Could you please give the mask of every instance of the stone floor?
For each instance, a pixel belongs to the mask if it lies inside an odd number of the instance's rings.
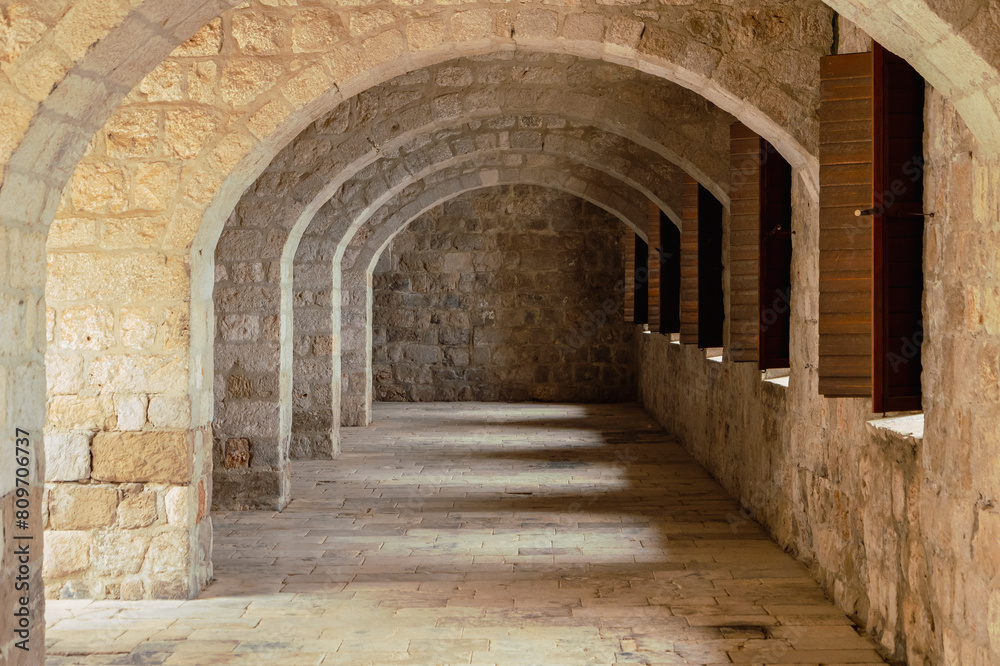
[[[692,459],[635,406],[496,405],[474,404],[379,404],[372,428],[345,430],[342,457],[333,462],[295,463],[293,500],[283,513],[237,512],[215,515],[215,581],[196,601],[172,602],[51,601],[47,610],[49,664],[391,664],[577,664],[882,663],[872,645],[823,594],[802,565],[781,551]]]

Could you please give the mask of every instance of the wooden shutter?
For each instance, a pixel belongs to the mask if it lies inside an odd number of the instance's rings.
[[[730,306],[729,349],[733,362],[758,362],[759,356],[758,346],[761,328],[759,291],[761,220],[761,137],[741,123],[731,125],[730,227],[729,240],[730,286]]]
[[[634,253],[636,265],[635,272],[634,311],[634,324],[646,324],[648,320],[648,245],[637,233],[634,237]]]
[[[632,324],[635,320],[635,288],[636,252],[635,233],[626,225],[624,233],[625,256],[624,297],[624,321]]]
[[[761,139],[762,164],[760,186],[761,217],[760,236],[760,310],[758,319],[760,332],[759,351],[759,369],[789,368],[792,237],[792,213],[791,202],[792,170],[790,164],[767,142]]]
[[[681,231],[661,210],[660,215],[660,274],[661,306],[660,310],[661,324],[661,333],[676,333],[680,331],[680,282],[681,260]]]
[[[698,346],[704,348],[723,346],[724,312],[723,265],[722,261],[723,221],[724,208],[706,188],[699,186],[698,195]]]
[[[648,267],[649,277],[648,300],[648,323],[650,332],[660,332],[661,328],[660,307],[660,238],[659,209],[657,205],[650,201],[648,205],[647,223],[646,227],[648,243]]]
[[[925,84],[923,79],[907,62],[876,44],[873,52],[875,77],[874,142],[875,210],[879,212],[873,219],[873,408],[875,412],[921,410],[921,344],[923,336],[921,309],[923,286],[922,260],[924,223],[923,196],[923,119]]]
[[[826,56],[821,60],[820,143],[820,202],[819,393],[829,397],[867,397],[872,392],[872,237],[870,216],[855,217],[856,210],[870,210],[873,206],[873,58],[871,53]]]
[[[691,176],[686,176],[683,186],[683,209],[681,234],[680,315],[680,342],[687,344],[698,344],[698,238],[698,214],[699,184]]]

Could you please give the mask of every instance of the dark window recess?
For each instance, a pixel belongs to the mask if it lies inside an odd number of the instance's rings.
[[[648,324],[648,292],[649,286],[648,253],[648,245],[640,236],[635,235],[635,295],[634,324]]]
[[[680,255],[681,233],[679,228],[661,210],[660,217],[660,248],[659,253],[660,263],[661,301],[661,333],[676,333],[680,331],[680,280],[681,270]]]
[[[768,143],[762,140],[762,162],[760,176],[760,199],[761,205],[759,298],[760,314],[759,369],[789,368],[790,327],[791,265],[792,242],[791,225],[792,216],[791,201],[792,169],[788,162]]]
[[[719,347],[723,346],[724,299],[723,282],[722,246],[723,224],[723,206],[707,189],[699,185],[698,190],[698,346],[702,348]]]
[[[923,287],[922,259],[924,226],[923,181],[924,80],[907,62],[876,44],[873,52],[875,77],[874,132],[875,155],[874,164],[873,275],[873,410],[878,412],[921,410],[921,345],[923,337],[921,306]]]

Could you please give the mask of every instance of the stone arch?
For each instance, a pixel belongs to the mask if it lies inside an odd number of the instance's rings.
[[[341,400],[343,425],[366,425],[370,420],[372,396],[372,342],[371,333],[372,299],[372,272],[382,252],[409,223],[424,213],[461,194],[479,189],[501,185],[531,184],[566,192],[602,208],[622,221],[625,226],[643,223],[647,211],[642,200],[624,210],[608,205],[604,194],[589,185],[583,190],[578,189],[579,178],[554,169],[545,161],[516,166],[500,165],[477,165],[472,168],[451,167],[446,172],[438,173],[431,183],[418,182],[421,187],[408,188],[397,194],[379,209],[378,214],[365,223],[344,250],[339,287],[344,292],[338,314],[341,322],[340,372],[344,378]]]
[[[75,171],[71,209],[63,210],[64,220],[101,218],[114,208],[151,210],[167,227],[168,270],[156,278],[169,280],[182,269],[192,272],[189,321],[191,355],[180,363],[188,365],[192,422],[203,422],[210,411],[211,325],[211,253],[223,223],[239,195],[289,139],[334,104],[402,72],[465,54],[474,55],[521,46],[619,61],[694,88],[723,107],[733,109],[751,125],[761,129],[798,164],[810,163],[811,81],[780,81],[758,49],[763,44],[797,44],[802,62],[825,49],[829,12],[810,0],[798,0],[802,7],[780,4],[789,19],[778,34],[747,32],[739,42],[711,29],[704,36],[716,45],[708,48],[683,27],[684,9],[671,7],[640,20],[618,7],[600,6],[584,10],[525,5],[509,15],[507,9],[443,6],[429,12],[399,8],[387,13],[320,3],[315,10],[341,41],[333,44],[295,30],[297,9],[254,4],[231,11],[165,60],[129,96],[129,105],[112,119],[105,138],[113,138],[119,128],[135,123],[203,122],[200,139],[193,147],[154,139],[151,150],[164,158],[151,161],[136,172],[121,169],[100,142]],[[59,273],[76,278],[81,269],[66,257],[60,257]],[[107,276],[108,266],[90,261],[85,269],[88,274]],[[170,120],[163,104],[175,102],[186,111]],[[744,76],[753,62],[758,76]],[[177,306],[184,309],[188,299],[181,297]]]
[[[5,359],[5,366],[13,368],[9,377],[19,377],[19,389],[33,396],[31,403],[38,406],[42,392],[40,378],[43,329],[38,314],[42,301],[43,278],[40,268],[43,264],[43,237],[61,187],[56,186],[65,176],[58,167],[64,158],[71,169],[75,163],[74,150],[81,154],[87,140],[86,129],[74,132],[74,128],[87,127],[101,123],[101,116],[110,110],[111,105],[79,107],[74,111],[68,109],[67,116],[77,113],[73,118],[86,116],[91,125],[78,125],[53,116],[53,124],[38,133],[37,137],[56,137],[51,141],[22,140],[33,118],[41,119],[44,114],[32,115],[33,101],[27,96],[28,103],[17,105],[16,122],[12,123],[14,140],[9,145],[19,142],[11,161],[31,167],[31,171],[17,174],[10,170],[5,171],[4,191],[0,193],[0,208],[7,217],[4,222],[4,235],[9,247],[16,248],[9,254],[12,258],[5,266],[5,285],[4,296],[11,313],[9,331],[5,330],[4,338],[16,341],[17,354]],[[151,53],[162,46],[161,42],[140,37],[142,41],[139,47],[132,27],[121,28],[126,22],[115,19],[86,34],[78,46],[87,46],[95,42],[99,45],[84,56],[85,49],[80,49],[78,53],[67,54],[58,65],[46,73],[48,77],[38,77],[39,67],[25,67],[19,73],[21,82],[32,79],[57,83],[56,92],[64,99],[70,98],[71,85],[62,85],[72,76],[81,72],[80,63],[106,61],[108,65],[109,76],[119,76],[124,88],[135,82],[144,72],[146,65],[137,55],[139,51]],[[949,25],[977,23],[966,31],[958,53],[947,45],[935,52],[928,48],[926,52],[928,64],[917,66],[925,68],[943,63],[939,69],[947,74],[965,67],[965,44],[975,44],[976,31],[989,22],[982,21],[969,22],[967,16],[945,17],[944,11],[923,2],[934,17],[941,18]],[[170,25],[169,16],[180,16],[186,19],[194,15],[186,10],[213,12],[226,5],[193,2],[189,4],[170,3],[170,6],[150,0],[142,5],[142,10]],[[970,122],[982,137],[985,149],[990,150],[995,142],[990,141],[990,129],[996,127],[996,122],[985,105],[981,103],[982,97],[976,97],[977,102],[968,104],[965,113],[980,116],[981,122]],[[192,226],[197,226],[199,206],[192,206],[174,220],[179,238],[189,237]],[[642,29],[630,22],[636,20],[632,17],[621,12],[605,25],[602,20],[600,27],[620,34]],[[41,416],[38,409],[20,403],[10,408],[11,418],[23,416],[26,424],[41,425]],[[126,39],[118,46],[129,47],[119,50],[109,47],[102,51],[103,44],[115,45],[107,36],[110,30],[121,30]],[[966,81],[964,87],[958,83],[962,77],[955,75],[947,78],[956,82],[953,88],[958,95],[981,84],[980,80]],[[606,48],[610,57],[627,59],[629,50],[620,48],[619,42],[610,42]],[[155,273],[155,279],[170,282],[183,278],[181,270]],[[926,39],[916,29],[916,20],[908,18],[905,9],[897,12],[905,25],[914,24],[913,34],[919,34],[921,41]],[[690,51],[679,54],[691,58],[712,50],[691,45]],[[79,91],[94,87],[95,77],[81,76]],[[984,76],[992,76],[994,58],[985,57]],[[556,28],[565,27],[569,17],[556,12]],[[196,361],[190,369],[192,377],[200,377],[204,371]],[[658,31],[654,26],[645,26],[650,29],[639,32],[652,40]],[[31,189],[37,186],[29,183],[33,174],[46,186],[39,190]],[[208,317],[195,318],[195,328],[204,327]],[[869,28],[870,21],[859,15],[857,21],[865,28]],[[195,330],[197,339],[206,339],[205,330]],[[100,99],[103,91],[90,98],[73,95],[76,99]],[[226,172],[224,160],[213,167],[222,172]],[[204,419],[204,415],[191,417],[188,423],[194,423]],[[372,42],[369,51],[375,51],[383,42]],[[65,71],[74,66],[78,68],[69,75],[64,76]],[[983,49],[972,46],[971,50],[982,55]],[[549,11],[544,8],[526,7],[532,11]],[[172,36],[164,37],[166,45],[170,47]],[[212,191],[212,184],[207,179],[205,189]],[[531,29],[519,32],[531,38]],[[189,302],[183,298],[178,303],[185,307]],[[93,268],[104,268],[92,262],[87,265]],[[166,265],[179,254],[161,262]],[[141,271],[144,264],[139,262],[134,265]],[[220,151],[218,156],[221,161],[226,151]],[[549,38],[546,32],[536,39]],[[204,408],[204,400],[194,402]],[[38,154],[38,160],[25,157]],[[200,408],[196,406],[193,413],[198,414]],[[728,67],[735,68],[734,63],[728,63]],[[117,416],[113,409],[109,416]],[[202,359],[200,350],[196,359]],[[980,2],[979,7],[989,6]],[[192,386],[199,381],[192,379]],[[47,147],[40,151],[42,143]],[[887,44],[895,46],[890,39]],[[115,25],[109,30],[106,25]],[[54,177],[45,179],[50,174]]]
[[[279,321],[292,315],[291,264],[283,261],[281,272],[267,270],[254,259],[289,255],[288,242],[278,232],[270,243],[265,232],[245,228],[220,246],[218,307],[220,337],[217,341],[218,376],[216,389],[219,397],[216,431],[220,447],[251,447],[251,460],[240,466],[230,465],[224,451],[216,457],[216,505],[228,508],[243,506],[282,506],[288,496],[287,463],[292,431],[293,396],[287,383],[293,368],[309,363],[292,359],[292,351],[304,346],[281,335]],[[473,130],[466,125],[465,131],[441,130],[431,143],[417,142],[417,149],[384,159],[344,183],[338,196],[325,207],[333,213],[322,218],[325,222],[314,236],[326,237],[337,249],[326,269],[325,284],[320,287],[333,293],[333,302],[337,302],[335,283],[328,286],[353,233],[391,197],[419,180],[439,176],[449,166],[491,158],[498,169],[516,153],[534,156],[537,163],[551,163],[574,175],[576,183],[565,185],[617,214],[625,223],[639,228],[646,212],[646,190],[610,167],[551,142],[545,153],[542,141],[508,150],[492,148],[465,154],[453,148],[477,137],[495,137],[504,130],[483,126]],[[437,161],[396,182],[383,180],[379,173],[393,172],[416,151],[432,153]],[[673,187],[652,193],[658,202],[667,197],[673,207],[678,206],[680,171],[674,167],[663,184]],[[322,439],[321,420],[313,412],[302,412],[299,422],[312,413],[313,441]],[[331,319],[329,304],[309,324],[315,338],[317,325]],[[545,136],[560,137],[561,129],[549,129]],[[312,381],[312,393],[320,391],[321,379]],[[327,416],[326,432],[338,419]],[[246,241],[247,234],[258,242]],[[583,185],[596,192],[588,194]],[[323,377],[331,382],[334,374]],[[279,387],[283,377],[287,386]]]
[[[226,3],[201,3],[193,2],[182,5],[180,9],[175,5],[171,7],[169,15],[165,12],[165,8],[157,3],[147,2],[135,14],[136,25],[127,22],[134,17],[129,14],[120,24],[111,19],[86,36],[100,47],[85,58],[82,53],[70,55],[70,61],[77,64],[77,69],[60,80],[58,74],[54,76],[55,82],[66,82],[81,72],[85,72],[89,63],[103,60],[113,65],[128,62],[131,66],[113,71],[123,86],[134,81],[147,65],[135,62],[140,52],[147,55],[149,60],[155,60],[156,48],[165,48],[179,41],[186,31],[190,31],[192,26],[226,7]],[[670,32],[669,26],[679,17],[672,14],[660,18],[655,24],[642,22],[635,19],[613,14],[613,10],[607,10],[611,16],[603,18],[599,21],[585,21],[585,17],[572,12],[551,12],[551,10],[526,8],[522,13],[512,18],[510,23],[515,29],[515,43],[519,37],[526,44],[548,40],[555,40],[567,49],[596,50],[598,42],[575,38],[589,34],[585,32],[573,32],[592,25],[600,27],[608,36],[601,36],[600,49],[608,54],[608,58],[624,60],[632,59],[639,68],[653,70],[661,66],[657,59],[659,54],[656,47],[662,47],[670,41],[663,37]],[[59,178],[60,169],[53,167],[59,163],[47,158],[44,152],[33,152],[44,142],[31,141],[20,141],[16,159],[12,159],[12,163],[31,164],[38,170],[31,172],[39,175],[54,174]],[[367,42],[362,41],[352,52],[357,56],[356,63],[363,63],[365,56],[384,55],[379,47],[394,45],[401,49],[408,36],[408,30],[392,32],[387,31],[368,38]],[[42,202],[42,208],[35,206],[28,208],[28,217],[47,218],[53,202],[52,191],[41,196],[30,195],[16,182],[13,187],[8,187],[4,193],[16,198],[0,201],[4,210],[18,209],[20,207],[5,205],[31,199],[37,202]],[[71,143],[78,148],[82,147],[85,133],[71,131],[70,126],[60,121],[42,132],[56,135],[67,138],[67,143],[63,144],[64,149],[55,150],[59,160],[67,159],[70,164],[75,163],[74,150],[68,148]],[[678,55],[684,56],[692,62],[686,66],[695,67],[696,55],[708,55],[711,51],[711,47],[707,47],[702,40],[693,42],[681,41],[681,46],[671,45]],[[867,29],[874,22],[864,10],[867,6],[846,2],[831,2]],[[141,22],[166,25],[176,32],[159,35],[151,35],[143,40],[140,47],[135,46],[136,34],[142,34],[138,27]],[[447,31],[442,23],[440,31],[442,35],[451,30],[459,28],[472,28],[483,23],[475,24],[476,15],[461,13],[463,18],[457,18],[459,13],[454,12],[449,17]],[[953,49],[946,47],[939,48],[937,52],[927,51],[925,69],[939,62],[945,62],[944,56],[948,56],[948,60],[955,61]],[[926,5],[929,16],[939,23],[953,28],[959,20],[967,17],[946,17],[943,10]],[[689,84],[696,85],[700,79],[697,73],[689,79],[687,70],[677,66],[662,65]],[[955,91],[955,95],[961,95],[963,89],[959,83],[960,77],[955,76],[939,82],[943,89]],[[958,46],[963,46],[975,43],[975,28],[969,28],[963,31],[964,38]],[[983,104],[970,104],[968,112],[971,116],[975,112],[984,117],[990,114],[983,112]],[[14,124],[18,127],[27,127],[29,122],[25,107],[19,115],[19,122]],[[115,37],[122,34],[122,46],[130,42],[131,49],[115,49],[115,40],[111,34]],[[57,85],[60,95],[67,97],[71,84]],[[984,76],[991,75],[994,70],[989,64],[991,59],[985,57]],[[810,6],[811,22],[818,25],[823,22],[818,20],[819,14]],[[474,30],[467,35],[474,40],[481,35],[484,40],[489,31],[476,34]],[[717,94],[726,97],[725,93],[718,93],[715,84],[707,86],[713,96]],[[26,244],[34,242],[36,250],[31,254],[37,260],[37,238],[26,240]],[[902,11],[895,11],[896,16],[901,17],[905,25],[909,19]],[[721,79],[724,70],[720,64],[713,72]],[[38,70],[25,67],[23,72],[26,78]],[[92,118],[99,118],[109,110],[109,104],[105,110],[94,113]],[[783,95],[771,96],[764,94],[767,99],[784,100]],[[973,126],[982,127],[990,123],[970,121]],[[767,122],[759,119],[749,124],[759,126]],[[736,70],[734,64],[727,60],[724,65]],[[758,35],[751,34],[750,43],[757,44],[754,40]],[[180,16],[181,20],[170,20],[168,16]],[[932,73],[927,75],[933,82],[937,77]],[[525,29],[517,30],[519,19]],[[429,34],[436,34],[428,22]],[[974,53],[985,49],[970,47]],[[704,36],[715,39],[709,30]],[[46,26],[44,22],[40,34],[44,35]],[[954,71],[946,67],[940,67],[941,71]],[[413,35],[421,31],[414,26]],[[247,46],[250,51],[260,46]],[[639,35],[633,39],[627,37],[632,34]],[[781,147],[782,141],[772,140]],[[162,16],[157,14],[158,9],[163,12]],[[58,131],[52,132],[53,127],[58,127]],[[890,46],[896,45],[890,38]],[[732,51],[736,53],[739,49],[733,47]],[[36,155],[39,159],[27,159]],[[8,170],[12,175],[17,170]],[[953,85],[946,85],[947,81],[951,81]],[[376,66],[385,68],[383,63]],[[345,91],[351,87],[346,84]],[[253,11],[261,7],[252,7]],[[410,28],[409,22],[404,28]],[[26,54],[32,49],[25,49]],[[62,71],[67,69],[63,64]],[[409,41],[405,46],[409,49]],[[769,89],[765,93],[774,92]],[[647,21],[653,21],[652,16]],[[918,34],[913,29],[912,34]],[[734,100],[727,100],[735,104]],[[917,19],[910,21],[916,23]],[[907,49],[901,49],[905,53]]]
[[[611,64],[529,52],[506,52],[472,59],[458,59],[399,77],[346,101],[304,131],[280,153],[243,198],[227,224],[234,235],[263,234],[272,255],[292,226],[282,257],[282,310],[290,314],[291,262],[301,236],[314,213],[355,172],[373,169],[379,155],[394,155],[401,145],[411,151],[433,128],[444,132],[457,131],[465,119],[477,124],[497,122],[497,109],[528,118],[510,118],[514,143],[535,140],[551,153],[560,145],[540,139],[542,132],[565,125],[566,118],[592,120],[612,130],[596,137],[594,159],[609,159],[611,150],[635,143],[611,165],[636,174],[631,183],[679,220],[673,212],[677,203],[667,204],[653,191],[655,179],[680,172],[660,156],[689,168],[724,199],[728,174],[726,131],[731,117],[684,88]],[[270,383],[264,409],[275,410],[274,394],[278,393],[278,414],[257,414],[253,422],[279,422],[277,442],[269,450],[287,449],[293,419],[289,405],[293,403],[291,382]],[[222,440],[237,439],[254,446],[263,433],[233,438],[224,424],[230,421],[225,405],[217,400],[218,434],[215,469],[222,470],[226,459]],[[271,332],[270,346],[280,350],[283,367],[292,367],[290,333]],[[442,114],[434,109],[437,99],[459,100],[455,110]],[[582,155],[586,137],[566,135],[560,142],[575,141],[574,150]],[[376,101],[384,102],[392,111],[388,116],[371,113]],[[230,289],[226,299],[238,298],[231,292],[258,289],[256,282]],[[228,325],[246,314],[220,315],[218,322],[229,316],[225,336],[232,333]],[[676,122],[659,123],[653,113],[670,113]],[[225,380],[216,381],[216,396],[226,395]],[[702,132],[706,120],[714,128],[707,143]],[[222,500],[234,486],[227,483],[215,496]],[[227,238],[224,234],[219,257],[225,262]],[[635,163],[654,165],[650,170],[633,168]],[[265,302],[266,319],[275,316]],[[289,322],[289,314],[270,321]],[[260,335],[267,327],[262,324],[253,329]],[[230,354],[220,367],[229,369]],[[240,420],[250,419],[250,412],[244,412]],[[236,475],[250,476],[245,469]],[[511,81],[512,72],[521,80]],[[273,283],[261,288],[273,290]]]
[[[210,575],[211,523],[203,508],[211,502],[208,419],[211,412],[213,250],[224,221],[242,191],[294,134],[337,102],[387,78],[432,62],[523,46],[623,62],[696,88],[747,117],[747,122],[782,135],[772,142],[807,160],[808,120],[788,122],[789,112],[810,118],[810,85],[775,85],[753,38],[723,56],[679,28],[677,8],[639,20],[625,9],[603,6],[580,10],[524,5],[511,17],[498,8],[443,7],[412,22],[412,10],[399,8],[395,26],[367,33],[373,12],[316,4],[331,23],[356,20],[358,34],[333,45],[294,46],[292,8],[252,4],[213,20],[133,87],[124,104],[98,133],[74,171],[58,212],[53,197],[35,197],[32,188],[7,181],[0,198],[13,209],[28,200],[32,228],[45,227],[54,211],[56,220],[47,238],[53,248],[46,314],[52,372],[66,379],[67,392],[48,404],[49,426],[67,436],[89,432],[106,457],[138,463],[143,447],[168,445],[179,452],[169,458],[189,510],[175,530],[186,560],[157,590],[132,580],[129,595],[191,595]],[[802,44],[802,54],[821,53],[829,13],[808,0],[798,0],[805,7],[776,39]],[[44,231],[17,236],[19,251],[9,269],[36,291],[31,303],[41,304]],[[47,145],[56,156],[83,149],[86,133],[72,133],[70,125],[58,124]],[[125,55],[103,53],[114,74],[131,83],[146,73]],[[281,25],[276,44],[268,45],[272,32],[258,30],[257,15]],[[767,86],[739,75],[756,58]],[[35,395],[40,395],[41,344],[31,341],[35,354]],[[30,168],[43,175],[56,158],[44,154]],[[26,306],[13,318],[19,322],[41,320]],[[111,106],[92,108],[97,125]],[[429,27],[429,43],[415,36]],[[97,348],[77,348],[79,339]],[[87,337],[92,324],[101,334]],[[38,145],[21,141],[27,152]]]
[[[986,155],[995,155],[1000,149],[1000,70],[1000,54],[996,47],[995,35],[1000,29],[1000,12],[993,2],[948,3],[937,0],[915,0],[911,2],[881,2],[877,0],[823,0],[830,6],[863,29],[877,41],[906,60],[937,90],[953,104],[978,140],[980,150]]]

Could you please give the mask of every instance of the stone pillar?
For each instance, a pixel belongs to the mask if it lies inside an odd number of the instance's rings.
[[[372,398],[372,375],[371,364],[372,342],[371,317],[371,274],[366,265],[355,265],[343,272],[341,323],[342,350],[341,356],[342,391],[341,414],[341,426],[365,427],[371,423]]]
[[[211,522],[208,511],[211,488],[210,425],[195,429],[132,431],[110,430],[52,431],[45,438],[50,452],[47,479],[47,543],[44,575],[48,595],[58,598],[189,598],[197,594],[211,577]]]
[[[227,223],[216,249],[215,314],[216,320],[215,356],[214,475],[215,490],[213,506],[220,509],[283,509],[289,498],[288,452],[290,445],[290,419],[282,413],[282,381],[291,381],[281,374],[291,372],[281,354],[282,343],[290,345],[291,321],[282,324],[281,295],[283,238],[272,238],[256,226],[252,216],[244,215],[240,224]]]
[[[3,218],[0,231],[0,336],[3,346],[0,364],[0,537],[0,663],[16,666],[41,663],[44,659],[44,600],[42,574],[44,510],[43,501],[44,450],[42,433],[45,387],[43,362],[44,328],[42,285],[44,260],[44,236]],[[8,258],[7,248],[15,249]],[[15,584],[28,586],[15,590]]]
[[[340,389],[338,337],[335,322],[334,300],[339,298],[339,288],[335,285],[333,259],[338,245],[330,234],[306,234],[300,241],[294,264],[293,316],[294,320],[291,459],[332,459],[339,451],[339,401]]]
[[[48,414],[46,424],[46,547],[44,572],[46,593],[57,598],[191,598],[211,579],[212,526],[208,511],[212,493],[211,426],[192,412],[192,396],[200,395],[202,354],[192,354],[190,256],[186,249],[79,250],[74,239],[88,226],[84,219],[57,220],[50,233],[47,326]],[[79,209],[89,200],[81,194],[75,201]]]

